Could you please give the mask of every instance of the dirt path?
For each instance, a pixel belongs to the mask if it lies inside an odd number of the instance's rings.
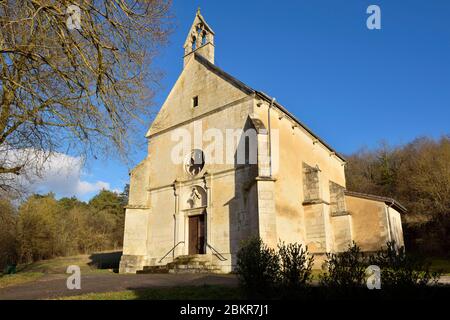
[[[93,275],[86,275],[81,277],[81,290],[69,290],[66,286],[66,280],[69,275],[48,275],[36,281],[10,287],[0,289],[0,300],[28,300],[53,298],[99,292],[105,292],[129,290],[157,287],[188,286],[199,285],[216,285],[233,286],[237,285],[237,280],[235,276],[231,275],[179,274],[150,274],[132,275],[110,274],[97,274]]]

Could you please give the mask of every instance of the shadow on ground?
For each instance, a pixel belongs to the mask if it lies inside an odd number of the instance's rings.
[[[243,300],[243,295],[238,287],[215,285],[200,285],[198,286],[192,285],[190,286],[167,287],[153,288],[128,288],[131,292],[127,299],[136,300]]]
[[[115,252],[95,253],[90,255],[89,258],[91,261],[87,264],[91,267],[94,267],[98,269],[111,269],[116,273],[118,273],[119,269],[119,267],[120,259],[122,255],[122,251],[117,251]]]

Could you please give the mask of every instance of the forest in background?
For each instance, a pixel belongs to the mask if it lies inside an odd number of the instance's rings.
[[[435,140],[427,137],[419,138],[405,145],[391,147],[387,144],[382,142],[376,150],[362,150],[347,157],[348,164],[346,168],[347,188],[349,190],[394,198],[401,203],[408,209],[408,213],[402,216],[406,250],[412,251],[429,255],[448,256],[450,251],[450,136],[447,135]]]
[[[5,199],[0,199],[0,272],[6,265],[26,263],[62,256],[91,253],[105,250],[122,248],[125,211],[124,207],[128,201],[127,187],[123,193],[119,194],[105,190],[101,191],[88,202],[81,202],[76,197],[56,199],[54,194],[40,195],[35,194],[30,196],[17,208]]]

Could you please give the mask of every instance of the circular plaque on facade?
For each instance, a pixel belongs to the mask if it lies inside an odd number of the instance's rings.
[[[185,165],[186,172],[193,176],[194,176],[201,172],[205,164],[204,154],[202,150],[198,149],[193,149],[190,154],[187,158]]]

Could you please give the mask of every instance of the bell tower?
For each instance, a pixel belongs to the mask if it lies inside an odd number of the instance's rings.
[[[200,12],[200,8],[198,8],[194,21],[191,27],[185,42],[184,47],[184,67],[193,56],[194,52],[198,53],[212,63],[214,63],[214,33],[213,31],[206,22]]]

